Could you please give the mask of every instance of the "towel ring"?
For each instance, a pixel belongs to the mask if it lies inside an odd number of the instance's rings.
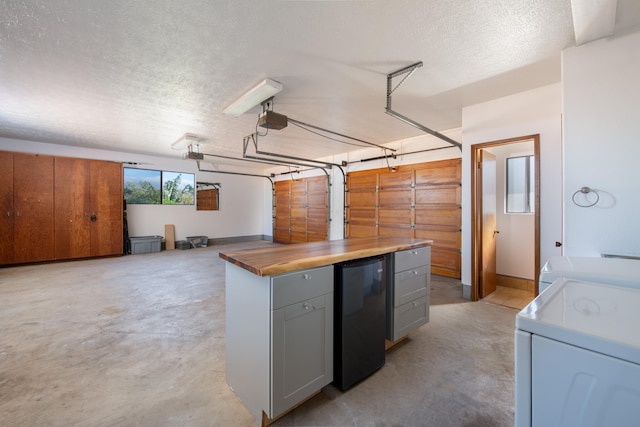
[[[599,196],[598,192],[588,187],[583,187],[573,193],[572,200],[576,206],[585,208],[595,206],[599,201]],[[596,196],[596,198],[594,202],[589,204],[581,204],[576,201],[576,195],[581,194],[585,194],[585,195],[590,193],[593,192]]]

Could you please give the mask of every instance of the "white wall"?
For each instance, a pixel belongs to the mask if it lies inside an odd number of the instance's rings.
[[[462,114],[462,140],[463,144],[462,161],[463,173],[462,202],[462,273],[463,293],[467,298],[470,294],[471,278],[471,195],[470,183],[471,169],[470,161],[471,145],[476,144],[536,134],[540,134],[540,162],[541,176],[540,200],[541,231],[540,242],[541,264],[551,256],[558,255],[562,252],[554,243],[562,240],[562,194],[561,190],[562,174],[561,149],[561,85],[558,83],[464,108]]]
[[[640,152],[640,31],[632,34],[597,41],[564,51],[562,61],[563,95],[564,164],[565,254],[573,256],[600,256],[601,252],[640,256],[640,169],[638,165]],[[572,203],[572,194],[585,185],[597,190],[600,195],[600,201],[595,207],[581,208]]]
[[[130,236],[164,235],[164,224],[175,224],[176,239],[180,240],[188,236],[203,235],[212,239],[217,238],[262,235],[271,235],[271,215],[265,216],[265,206],[271,204],[271,185],[267,179],[215,173],[199,172],[195,161],[102,150],[90,149],[35,142],[0,138],[0,150],[6,151],[23,152],[112,161],[141,163],[138,167],[145,169],[155,169],[196,173],[196,181],[216,182],[221,184],[220,197],[220,211],[197,211],[195,205],[183,206],[153,205],[127,205],[127,216]]]
[[[489,148],[488,150],[496,156],[496,227],[500,232],[496,237],[496,274],[532,280],[535,278],[535,265],[534,261],[535,251],[535,214],[520,214],[506,213],[505,203],[506,195],[506,158],[514,156],[533,155],[533,141],[530,141]]]

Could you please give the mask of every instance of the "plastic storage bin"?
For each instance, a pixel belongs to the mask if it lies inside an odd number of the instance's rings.
[[[180,240],[175,242],[176,249],[183,250],[191,249],[192,247],[191,243],[189,241],[185,240]]]
[[[161,246],[162,236],[144,236],[140,237],[130,237],[131,245],[131,254],[140,254],[149,253],[160,252]]]
[[[208,243],[208,237],[206,236],[188,236],[187,239],[191,244],[192,246],[196,248],[201,247],[206,247]]]

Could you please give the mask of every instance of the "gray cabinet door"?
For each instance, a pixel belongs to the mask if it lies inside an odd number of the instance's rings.
[[[273,418],[315,393],[333,380],[333,292],[292,304],[272,311],[272,351],[271,404],[270,417]]]

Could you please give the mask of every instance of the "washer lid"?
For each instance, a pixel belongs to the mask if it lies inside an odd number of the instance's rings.
[[[561,277],[629,286],[635,286],[640,287],[640,260],[617,258],[577,257],[552,257],[545,263],[540,273],[540,282],[551,283]]]
[[[548,290],[538,296],[516,316],[516,328],[578,346],[640,364],[640,289],[601,283],[596,283],[562,278],[555,281]]]

